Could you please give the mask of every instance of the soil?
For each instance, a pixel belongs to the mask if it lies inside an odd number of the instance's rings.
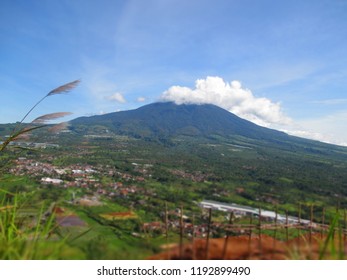
[[[185,244],[180,248],[179,244],[173,248],[148,258],[153,260],[178,259],[202,259],[219,260],[224,259],[243,260],[252,259],[273,260],[296,259],[319,259],[326,237],[319,234],[308,236],[303,236],[286,242],[276,240],[266,235],[256,236],[251,238],[248,236],[240,236],[225,238],[218,238],[210,239],[207,245],[206,239],[196,239],[193,243]],[[328,253],[332,250],[328,249],[323,256],[324,259],[337,258]],[[347,245],[340,242],[342,245],[341,251],[346,252]],[[335,242],[335,248],[339,248],[339,242],[336,237]]]
[[[105,214],[106,215],[114,217],[125,217],[134,216],[134,213],[132,212],[114,212]]]

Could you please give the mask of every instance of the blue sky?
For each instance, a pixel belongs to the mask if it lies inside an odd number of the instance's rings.
[[[73,113],[70,119],[80,116],[105,113],[136,108],[145,104],[164,99],[180,103],[187,102],[214,103],[261,125],[283,130],[296,135],[347,145],[347,2],[343,0],[282,1],[262,0],[189,0],[100,0],[96,1],[80,0],[57,1],[41,0],[1,0],[0,5],[0,92],[1,100],[0,123],[14,122],[19,120],[32,105],[50,90],[62,84],[78,79],[82,81],[79,87],[67,95],[52,96],[44,101],[29,117],[29,121],[40,115],[58,111],[69,111]]]

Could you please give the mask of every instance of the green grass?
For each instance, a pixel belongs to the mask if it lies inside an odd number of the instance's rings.
[[[55,258],[59,256],[58,252],[63,244],[61,241],[54,241],[51,246],[46,247],[50,249],[50,253],[47,255],[42,249],[45,243],[49,242],[54,233],[55,228],[53,215],[46,216],[44,215],[45,209],[42,207],[37,214],[35,218],[28,219],[28,216],[24,215],[21,209],[26,203],[27,198],[19,194],[15,194],[2,190],[0,190],[2,197],[0,204],[0,259],[26,259]]]

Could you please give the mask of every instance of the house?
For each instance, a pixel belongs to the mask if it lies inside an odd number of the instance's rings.
[[[49,178],[50,177],[45,177],[41,179],[41,182],[47,184],[51,184],[58,185],[63,183],[63,180],[59,179]]]

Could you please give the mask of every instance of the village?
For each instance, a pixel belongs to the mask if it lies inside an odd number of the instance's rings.
[[[152,177],[152,164],[131,163],[136,175],[121,171],[106,165],[72,164],[62,168],[52,164],[53,158],[45,158],[41,160],[24,157],[18,157],[10,171],[15,176],[28,176],[36,181],[41,188],[51,187],[70,190],[71,196],[64,202],[71,205],[91,207],[103,205],[104,201],[113,201],[119,199],[130,209],[147,209],[156,206],[147,204],[149,199],[157,196],[154,189],[146,187],[146,180]],[[207,200],[195,202],[203,218],[196,222],[190,213],[182,213],[182,209],[178,208],[167,210],[157,209],[159,214],[154,220],[142,222],[141,232],[133,232],[132,236],[141,237],[143,233],[148,234],[161,235],[170,230],[179,232],[181,227],[188,238],[204,238],[209,230],[214,234],[224,235],[229,213],[233,214],[233,219],[244,219],[251,216],[258,218],[270,223],[275,221],[281,224],[298,224],[316,226],[311,221],[291,216],[286,216],[267,210],[240,205]],[[208,225],[208,209],[227,214],[218,214],[226,217],[223,221],[215,221]],[[110,213],[112,219],[120,215],[125,213]],[[71,222],[63,219],[60,225],[65,226]],[[179,172],[173,171],[179,176],[183,175]],[[204,180],[201,176],[197,181]],[[71,219],[77,219],[73,215]],[[241,190],[237,187],[236,192]]]
[[[41,161],[24,157],[18,157],[15,161],[10,173],[17,176],[28,176],[38,182],[40,188],[49,187],[73,190],[70,199],[66,203],[70,204],[90,207],[103,205],[103,201],[119,198],[128,202],[131,208],[135,205],[141,206],[146,204],[148,197],[156,196],[156,193],[150,188],[145,187],[145,181],[152,176],[150,170],[153,165],[145,164],[131,163],[135,170],[143,176],[137,176],[133,175],[113,169],[108,166],[96,166],[77,164],[67,166],[63,168],[56,166],[49,162],[50,158]],[[182,213],[180,208],[169,210],[165,215],[164,211],[159,209],[160,216],[154,221],[144,222],[142,225],[142,232],[153,234],[164,234],[166,229],[177,230],[177,232],[182,225],[188,237],[206,237],[208,227],[207,223],[196,224],[192,223],[192,218]],[[66,218],[61,221],[62,226],[71,225],[76,223],[69,220],[78,220],[78,225],[84,224],[73,215],[67,219]],[[223,226],[221,223],[214,223],[215,230]],[[133,232],[132,235],[139,237],[141,233]],[[58,207],[59,211],[63,211],[64,207]],[[166,214],[168,218],[166,223],[164,217]],[[183,224],[180,223],[182,218]]]
[[[93,198],[90,203],[91,204],[96,201],[95,197],[102,195],[106,197],[111,197],[118,196],[125,197],[133,193],[146,193],[144,188],[137,185],[139,183],[143,183],[146,179],[142,176],[135,176],[109,168],[108,166],[99,166],[95,167],[88,165],[71,165],[63,168],[59,168],[50,163],[44,162],[23,157],[20,157],[15,160],[15,165],[10,170],[11,173],[17,176],[27,175],[39,181],[41,186],[51,185],[60,188],[75,188],[80,190],[84,190],[84,193],[89,194],[94,193]],[[86,205],[88,200],[86,196],[85,196],[74,201],[76,203],[83,201]],[[117,180],[108,180],[104,178],[113,178]],[[147,170],[143,170],[144,174]]]

